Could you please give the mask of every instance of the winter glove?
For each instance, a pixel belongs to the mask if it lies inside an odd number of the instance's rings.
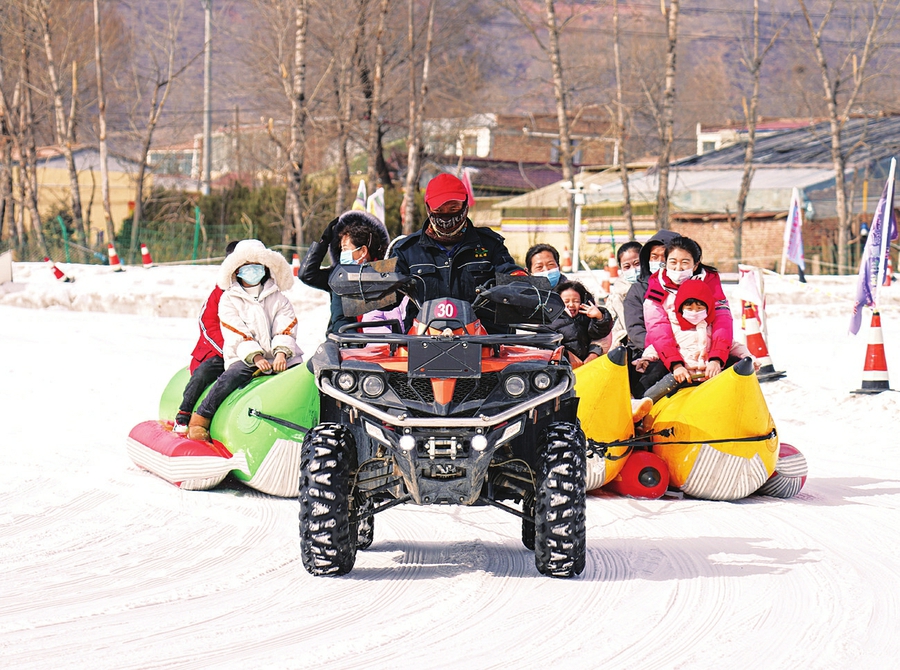
[[[334,219],[327,225],[322,234],[321,242],[326,245],[330,245],[334,239],[335,235],[335,229],[337,224],[339,220],[339,217]]]

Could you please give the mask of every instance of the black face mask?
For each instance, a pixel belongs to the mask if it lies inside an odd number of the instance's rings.
[[[450,214],[440,214],[433,211],[430,215],[432,228],[437,237],[445,239],[453,238],[463,231],[467,221],[468,207],[464,207],[458,212]]]

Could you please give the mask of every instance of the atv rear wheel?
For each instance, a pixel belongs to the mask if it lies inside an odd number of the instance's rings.
[[[357,543],[357,524],[351,522],[350,506],[351,498],[351,471],[356,460],[355,443],[349,430],[340,424],[322,423],[308,432],[302,445],[299,496],[300,507],[299,522],[302,560],[305,568],[311,575],[342,575],[351,571],[355,562]]]
[[[540,452],[538,466],[539,479],[535,499],[535,565],[541,573],[549,576],[567,578],[580,574],[585,566],[586,553],[585,506],[586,442],[582,431],[575,425],[568,423],[554,423],[548,428],[544,444]]]

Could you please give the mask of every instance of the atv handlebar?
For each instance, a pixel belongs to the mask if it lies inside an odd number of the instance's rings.
[[[414,341],[428,341],[436,339],[449,340],[460,340],[474,343],[483,346],[517,345],[548,349],[555,349],[561,345],[563,336],[555,332],[539,332],[535,331],[521,334],[463,335],[455,335],[448,337],[433,335],[410,335],[395,333],[345,333],[344,328],[348,330],[367,327],[387,325],[397,320],[388,321],[361,322],[357,324],[349,324],[352,328],[342,327],[339,333],[331,333],[326,337],[340,345],[356,345],[379,344],[406,345]]]

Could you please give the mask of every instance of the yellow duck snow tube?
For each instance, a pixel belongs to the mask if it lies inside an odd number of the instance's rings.
[[[747,358],[700,385],[682,389],[670,397],[659,398],[644,421],[644,428],[651,433],[671,428],[672,436],[653,436],[653,451],[667,463],[671,485],[696,498],[715,500],[736,500],[747,496],[759,489],[774,472],[778,456],[778,440],[773,419],[768,409],[753,368],[752,360]]]
[[[605,355],[575,369],[575,391],[580,400],[577,414],[586,438],[605,444],[634,437],[634,428],[628,377],[626,349],[619,347]],[[623,469],[628,451],[628,446],[609,447],[605,456],[595,454],[587,460],[586,490],[596,489],[612,480]]]

